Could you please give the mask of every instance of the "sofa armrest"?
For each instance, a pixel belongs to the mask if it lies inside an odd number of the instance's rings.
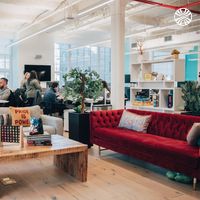
[[[95,136],[96,132],[95,131],[96,128],[113,127],[117,127],[121,118],[121,116],[123,112],[123,110],[104,110],[100,111],[92,111],[90,114],[90,139],[91,143],[93,143]]]
[[[63,130],[64,132],[63,125],[63,120],[61,118],[45,115],[41,115],[42,121],[44,125],[47,125],[55,127],[56,131],[56,134],[63,135]]]

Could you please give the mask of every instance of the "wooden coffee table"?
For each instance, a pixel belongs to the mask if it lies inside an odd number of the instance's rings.
[[[54,155],[54,164],[68,173],[72,176],[83,182],[87,181],[87,168],[88,156],[87,145],[82,144],[59,135],[52,135],[52,146],[29,146],[25,145],[23,149],[17,144],[6,144],[2,147],[0,147],[0,162],[2,162],[23,159],[36,158],[44,156]]]

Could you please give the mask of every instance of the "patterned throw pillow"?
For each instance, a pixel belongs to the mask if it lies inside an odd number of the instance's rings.
[[[1,114],[0,117],[0,126],[9,125],[9,114]]]
[[[23,107],[25,108],[14,107],[10,107],[10,111],[12,119],[12,126],[30,126],[30,109]]]
[[[151,119],[151,115],[140,115],[124,110],[121,118],[118,127],[125,128],[133,130],[140,132],[142,132],[146,133],[147,131],[147,129]]]
[[[193,146],[197,146],[198,140],[199,138],[200,140],[200,123],[194,123],[192,127],[187,135],[187,141],[189,145]]]

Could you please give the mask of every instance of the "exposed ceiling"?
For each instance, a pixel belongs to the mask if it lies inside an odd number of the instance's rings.
[[[88,9],[90,9],[109,0],[31,0],[0,0],[0,38],[11,39],[17,40],[58,22],[65,18],[65,23],[50,30],[47,31],[54,34],[58,41],[64,41],[75,44],[81,45],[109,39],[110,35],[111,20],[110,19],[110,5],[106,5],[80,16],[79,13]],[[126,8],[126,34],[135,34],[135,37],[157,37],[157,35],[165,35],[174,32],[179,33],[200,30],[200,15],[194,14],[193,17],[193,22],[186,28],[179,27],[175,24],[173,16],[175,11],[171,9],[137,2],[133,0],[128,1]],[[168,4],[175,6],[179,6],[196,1],[198,0],[164,0],[156,1],[156,2]],[[190,8],[199,11],[200,11],[200,5],[196,5]]]
[[[7,34],[10,36],[14,36],[15,33],[22,28],[31,23],[35,21],[41,15],[47,14],[55,10],[62,2],[62,0],[0,0],[0,33],[3,34]]]

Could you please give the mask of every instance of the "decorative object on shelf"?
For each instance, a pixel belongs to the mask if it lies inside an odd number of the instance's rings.
[[[144,80],[152,80],[152,73],[145,73],[144,76]]]
[[[159,91],[154,91],[153,98],[152,96],[153,100],[153,107],[159,107],[159,93],[158,95]]]
[[[200,86],[197,81],[186,81],[185,83],[181,85],[183,95],[182,98],[184,100],[185,104],[185,110],[192,114],[193,115],[200,115]]]
[[[156,78],[156,80],[160,80],[158,81],[162,80],[165,80],[165,78],[164,74],[160,73],[159,72]]]
[[[134,88],[138,87],[138,82],[132,82],[131,81],[130,86]]]
[[[158,73],[157,72],[153,72],[151,73],[152,75],[152,80],[157,80]]]
[[[143,77],[142,66],[140,66],[139,73],[138,80],[143,80]]]
[[[149,97],[149,90],[146,90],[144,89],[136,93],[135,98],[134,102],[133,100],[133,105],[138,106],[152,106],[152,102]]]
[[[137,45],[137,49],[139,54],[138,55],[138,59],[139,63],[142,63],[143,61],[144,45],[144,39],[140,39],[142,38],[139,39],[136,41]]]
[[[173,92],[171,89],[168,94],[167,100],[168,104],[168,108],[172,108],[173,106]]]
[[[139,54],[139,55],[143,55],[144,51],[144,39],[139,39],[135,42],[137,43],[137,47]]]
[[[176,49],[175,49],[171,52],[172,58],[176,59],[180,58],[179,57],[180,52]]]

